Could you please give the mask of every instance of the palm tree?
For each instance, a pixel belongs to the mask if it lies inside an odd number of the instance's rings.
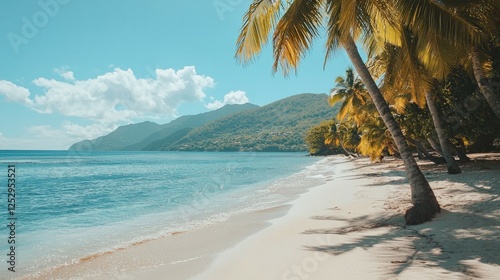
[[[336,85],[331,91],[329,102],[331,106],[342,101],[342,104],[336,117],[340,122],[337,131],[341,139],[340,143],[346,152],[345,147],[354,147],[356,151],[364,155],[370,156],[373,161],[381,161],[383,152],[387,150],[393,155],[395,150],[392,144],[393,141],[374,106],[362,82],[354,73],[353,69],[349,67],[346,71],[346,77],[339,76],[335,79]],[[394,101],[398,104],[399,96],[393,95],[390,101]],[[353,141],[353,134],[360,138],[356,141]]]
[[[484,97],[496,116],[500,119],[500,97],[495,94],[483,70],[483,61],[481,49],[487,45],[488,40],[492,38],[500,23],[500,0],[480,0],[446,1],[420,0],[414,1],[395,0],[400,6],[400,10],[407,12],[399,15],[403,20],[403,24],[415,26],[410,30],[421,38],[417,44],[419,50],[424,50],[425,54],[422,61],[426,67],[441,69],[437,78],[444,78],[454,65],[450,61],[461,64],[471,69]],[[423,14],[428,14],[431,20],[427,21],[422,21],[415,17],[416,12]],[[458,44],[454,37],[458,36],[462,37]],[[439,22],[431,18],[440,18]],[[443,67],[446,63],[449,67]],[[419,21],[416,25],[414,21]]]
[[[382,87],[383,93],[410,91],[413,102],[422,106],[427,103],[438,137],[442,154],[446,161],[448,172],[450,174],[457,174],[462,172],[454,158],[448,146],[448,138],[443,126],[432,92],[432,84],[434,80],[431,73],[432,69],[426,69],[420,61],[418,52],[415,42],[418,38],[405,27],[401,27],[401,46],[397,46],[387,43],[384,44],[383,52],[375,57],[371,63],[371,68],[376,70],[376,74],[384,76]],[[444,65],[436,64],[433,66],[445,67]],[[425,93],[423,97],[421,93]]]
[[[356,152],[356,148],[359,144],[359,140],[358,129],[355,123],[351,121],[346,122],[342,122],[336,123],[335,120],[331,120],[329,132],[325,136],[324,145],[332,145],[336,147],[340,147],[344,152],[345,155],[355,157],[357,156]]]
[[[417,164],[399,126],[391,112],[389,107],[383,96],[369,72],[360,55],[356,45],[352,36],[348,36],[342,44],[351,61],[355,67],[367,89],[377,110],[391,134],[399,151],[404,163],[408,180],[410,184],[413,207],[407,210],[405,217],[407,224],[419,224],[431,220],[434,215],[440,211],[440,206],[427,180],[424,176]]]
[[[389,7],[392,1],[357,1],[339,0],[335,1],[313,0],[276,1],[264,0],[254,0],[244,17],[244,22],[237,43],[237,51],[236,56],[245,62],[249,61],[262,49],[262,45],[267,42],[271,29],[274,29],[273,39],[274,63],[272,69],[276,72],[280,67],[286,76],[291,69],[296,69],[305,51],[309,49],[313,41],[319,34],[318,28],[322,25],[324,19],[322,11],[325,7],[327,24],[326,58],[330,57],[333,52],[340,47],[344,48],[366,88],[377,110],[391,134],[404,162],[407,176],[411,189],[411,197],[413,205],[405,214],[406,224],[419,224],[430,220],[441,209],[428,182],[418,166],[397,122],[392,114],[388,105],[363,61],[356,45],[355,40],[361,37],[369,38],[375,36],[377,30],[373,28],[375,22],[386,24],[391,27],[393,13]]]
[[[440,144],[442,154],[445,159],[447,165],[447,169],[449,174],[457,174],[461,173],[461,170],[451,153],[448,143],[449,141],[446,132],[442,126],[442,122],[439,115],[439,112],[435,103],[433,94],[429,91],[427,91],[425,96],[430,113],[431,114],[435,129],[437,133]]]
[[[487,42],[494,37],[494,33],[499,31],[500,17],[497,15],[500,14],[500,0],[480,0],[477,2],[482,2],[482,5],[477,5],[470,8],[464,8],[459,11],[475,18],[481,23],[481,28],[484,39],[478,43],[472,45],[469,49],[470,60],[472,64],[473,73],[479,87],[488,104],[498,118],[500,119],[500,96],[494,93],[494,90],[486,77],[483,70],[483,59],[481,54],[484,47],[487,47]]]
[[[488,80],[484,74],[482,67],[483,63],[481,62],[480,53],[478,49],[474,49],[471,53],[471,59],[473,66],[473,72],[479,87],[483,95],[496,116],[500,119],[500,97],[494,93],[493,89]]]
[[[387,129],[380,118],[373,118],[368,122],[364,123],[359,130],[362,131],[360,142],[358,146],[359,151],[363,154],[370,156],[371,160],[380,162],[383,156],[383,152],[387,149],[390,154],[394,154],[396,152],[393,143],[393,141]]]
[[[452,2],[454,1],[435,1],[429,0],[406,1],[394,0],[399,6],[399,11],[407,11],[396,16],[400,19],[399,26],[393,26],[397,31],[397,39],[393,40],[399,46],[401,56],[390,61],[399,63],[400,67],[387,67],[388,72],[398,72],[405,68],[406,77],[399,77],[399,81],[408,81],[412,90],[412,96],[414,101],[419,104],[426,102],[429,108],[438,137],[442,154],[446,161],[449,174],[456,174],[462,172],[451,154],[446,133],[442,126],[439,114],[435,105],[431,85],[435,79],[442,80],[448,74],[456,63],[467,64],[469,53],[468,46],[473,49],[470,56],[472,60],[474,73],[482,92],[493,111],[500,119],[500,100],[494,93],[483,73],[479,55],[478,46],[484,45],[485,38],[491,35],[500,22],[498,15],[500,11],[500,0],[483,0]],[[414,15],[418,13],[429,15],[430,21],[421,20]],[[396,46],[392,46],[383,50],[394,53]],[[463,37],[458,41],[452,37],[457,34]],[[386,77],[394,75],[386,72]],[[425,100],[420,93],[424,93]]]
[[[340,121],[349,120],[354,120],[358,126],[361,125],[363,117],[363,111],[359,109],[364,106],[369,98],[368,94],[362,82],[359,78],[355,77],[353,69],[349,67],[346,71],[346,75],[345,78],[341,76],[337,77],[335,81],[336,83],[335,87],[331,91],[330,96],[328,101],[330,106],[334,106],[337,102],[343,101],[336,118]]]

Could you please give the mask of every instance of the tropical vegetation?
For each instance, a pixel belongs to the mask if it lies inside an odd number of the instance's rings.
[[[491,58],[488,54],[488,48],[498,35],[500,0],[455,1],[417,0],[413,1],[397,0],[290,0],[286,1],[254,0],[244,17],[240,35],[237,41],[237,57],[244,62],[250,62],[268,41],[271,33],[274,58],[273,71],[281,70],[285,76],[297,69],[301,60],[322,32],[322,26],[326,35],[325,50],[325,63],[337,49],[344,48],[367,91],[360,91],[360,84],[346,77],[345,81],[337,80],[338,96],[332,95],[331,102],[344,99],[343,110],[335,124],[330,123],[330,130],[318,129],[317,133],[325,132],[325,143],[342,143],[338,135],[327,135],[339,133],[338,126],[346,121],[356,124],[359,137],[358,151],[379,159],[382,152],[397,153],[403,160],[411,191],[412,206],[405,214],[406,224],[419,224],[430,220],[441,208],[428,182],[415,161],[403,122],[397,122],[398,116],[404,116],[404,108],[416,105],[419,110],[427,105],[438,142],[434,143],[445,159],[450,173],[457,173],[461,171],[451,154],[448,134],[436,103],[442,94],[443,84],[455,68],[471,69],[483,96],[492,112],[500,119],[500,99],[487,78]],[[362,60],[356,42],[364,44],[369,60],[367,64]],[[352,87],[350,93],[344,89],[346,84]],[[355,112],[364,106],[363,114]],[[395,101],[401,101],[408,94],[406,101],[401,103]],[[365,92],[371,98],[363,98]]]
[[[336,114],[337,108],[330,107],[327,102],[328,96],[324,94],[297,94],[258,108],[223,117],[191,131],[174,142],[163,141],[155,150],[196,151],[244,151],[293,152],[303,152],[307,151],[304,139],[308,130],[316,124],[328,119],[332,115]]]

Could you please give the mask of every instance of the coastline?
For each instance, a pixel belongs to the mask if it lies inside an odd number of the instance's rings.
[[[500,246],[500,212],[498,208],[500,189],[500,154],[474,155],[475,162],[464,165],[464,174],[448,175],[441,168],[423,162],[422,168],[429,180],[444,211],[432,221],[419,226],[404,226],[403,213],[410,206],[409,187],[405,180],[401,162],[390,158],[381,164],[371,164],[368,159],[350,160],[338,157],[329,157],[317,166],[326,183],[311,188],[293,201],[273,208],[236,215],[223,222],[195,230],[141,243],[131,247],[91,258],[38,275],[35,279],[268,279],[341,279],[413,279],[421,277],[455,279],[474,278],[491,279],[500,274],[500,257],[494,249]],[[497,162],[482,161],[493,156]]]

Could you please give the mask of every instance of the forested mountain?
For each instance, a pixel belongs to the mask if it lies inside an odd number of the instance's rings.
[[[157,150],[217,151],[307,151],[304,139],[307,131],[319,122],[334,117],[337,109],[331,108],[328,104],[326,94],[299,94],[275,102],[257,109],[246,111],[228,116],[209,123],[191,131],[177,141],[158,141],[152,149]]]
[[[262,107],[253,104],[233,105],[227,105],[217,110],[197,115],[184,116],[164,125],[148,122],[123,126],[109,134],[90,141],[88,140],[82,141],[71,146],[69,150],[119,150],[138,151],[143,150],[152,151],[165,150],[198,151],[308,151],[304,140],[307,131],[319,122],[332,118],[338,110],[328,105],[326,94],[300,94],[283,99]]]
[[[219,109],[212,111],[195,115],[182,116],[166,124],[162,125],[160,130],[154,133],[149,135],[141,141],[125,147],[121,150],[137,151],[142,150],[159,150],[152,148],[156,146],[155,143],[162,139],[180,139],[179,136],[182,131],[189,131],[195,128],[197,128],[217,119],[236,113],[252,109],[259,108],[259,106],[248,103],[239,105],[235,104],[225,106]]]
[[[260,107],[256,105],[247,103],[242,105],[227,105],[219,109],[212,111],[196,115],[183,116],[176,119],[167,124],[161,125],[149,121],[141,123],[121,126],[109,134],[93,140],[85,140],[74,144],[68,149],[73,150],[138,150],[142,150],[155,141],[165,138],[180,131],[188,129],[188,130],[199,127],[209,122],[234,113],[252,109]]]
[[[148,136],[161,130],[162,126],[153,122],[147,121],[136,124],[131,124],[118,127],[116,130],[106,135],[93,140],[84,140],[74,144],[68,150],[121,150],[125,147],[141,141]]]

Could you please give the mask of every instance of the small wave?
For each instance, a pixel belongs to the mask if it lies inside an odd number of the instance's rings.
[[[203,255],[195,257],[194,257],[182,260],[170,262],[170,264],[175,265],[181,263],[183,263],[198,259],[204,256],[201,256]]]

